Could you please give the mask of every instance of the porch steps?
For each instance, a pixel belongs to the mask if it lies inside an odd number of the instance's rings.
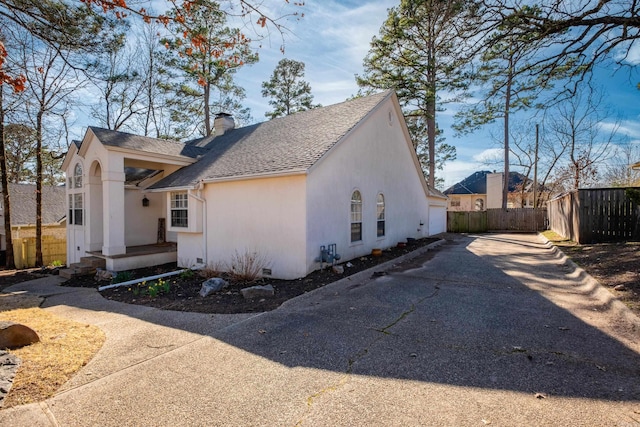
[[[95,274],[98,267],[99,268],[106,268],[106,262],[104,259],[96,257],[82,257],[79,263],[70,264],[68,268],[59,270],[59,274],[61,277],[69,279],[74,277]]]

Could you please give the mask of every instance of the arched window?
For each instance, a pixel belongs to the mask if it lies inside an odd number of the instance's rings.
[[[476,211],[480,211],[484,210],[484,200],[480,198],[479,198],[475,200],[475,209]]]
[[[383,193],[379,193],[377,197],[377,237],[381,237],[385,236],[385,203]]]
[[[352,193],[351,200],[351,242],[356,242],[362,240],[362,200],[361,193],[357,190]]]
[[[74,171],[74,175],[73,180],[74,182],[73,187],[76,188],[82,188],[82,165],[78,162],[75,166]]]

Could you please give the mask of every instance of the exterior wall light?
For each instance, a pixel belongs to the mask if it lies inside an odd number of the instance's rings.
[[[142,200],[142,206],[144,207],[148,207],[150,202],[148,198],[147,199],[146,194]]]

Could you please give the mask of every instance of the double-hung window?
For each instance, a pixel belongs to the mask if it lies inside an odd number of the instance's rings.
[[[75,193],[73,194],[69,194],[69,215],[68,220],[69,224],[74,225],[83,225],[83,193]]]
[[[69,212],[67,220],[69,225],[83,225],[83,193],[81,192],[83,187],[83,169],[81,164],[77,163],[74,167],[73,176],[69,177],[68,198],[68,204]]]
[[[181,227],[188,228],[188,194],[185,192],[175,192],[171,194],[170,208],[171,210],[171,227]]]
[[[357,190],[352,193],[351,200],[351,242],[357,242],[362,240],[362,197],[360,192]]]

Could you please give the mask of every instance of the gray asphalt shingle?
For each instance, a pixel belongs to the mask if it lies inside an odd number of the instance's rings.
[[[36,184],[19,184],[9,183],[9,189],[11,208],[11,224],[14,226],[32,224],[36,223]],[[43,224],[53,224],[57,223],[66,216],[65,186],[43,186],[42,191],[42,220]]]
[[[173,156],[181,156],[194,158],[205,153],[205,149],[175,141],[165,140],[131,134],[123,132],[105,129],[97,127],[89,127],[103,145],[161,154]]]
[[[223,136],[211,137],[205,147],[207,151],[196,163],[185,167],[154,184],[151,188],[165,188],[191,186],[202,180],[287,172],[308,169],[339,141],[382,101],[392,94],[392,90],[369,96],[358,98],[338,104],[306,111],[246,127],[227,131]]]

